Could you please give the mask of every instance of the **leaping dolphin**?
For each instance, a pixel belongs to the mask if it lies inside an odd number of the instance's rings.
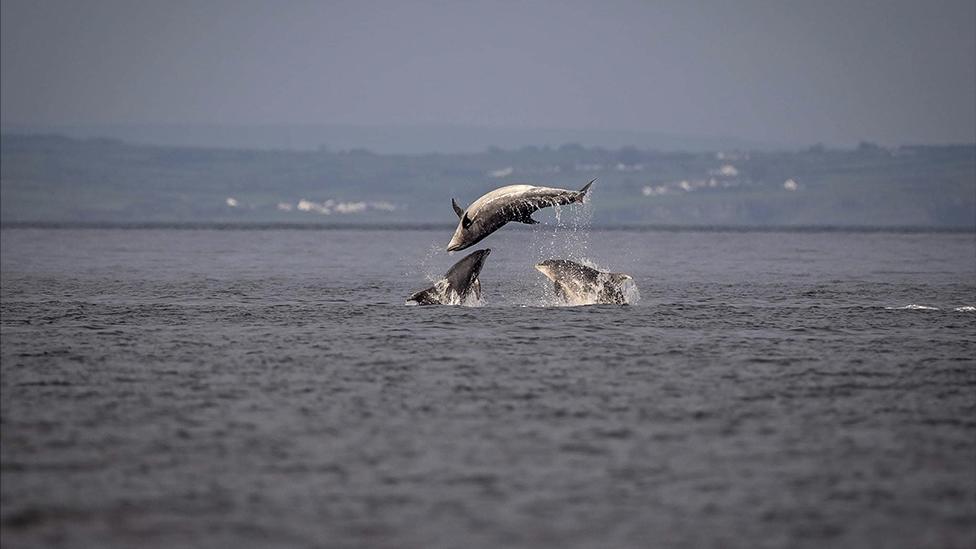
[[[593,304],[629,304],[623,288],[628,281],[632,283],[632,277],[622,273],[612,273],[600,271],[568,260],[550,259],[536,265],[534,267],[552,281],[557,295],[563,302],[574,305]]]
[[[578,191],[527,185],[511,185],[496,189],[482,196],[468,206],[466,210],[461,208],[453,198],[452,205],[460,220],[457,228],[446,250],[455,251],[464,249],[474,245],[510,221],[515,221],[528,224],[535,224],[539,222],[531,218],[531,214],[544,207],[569,204],[582,201],[595,179]]]
[[[444,277],[433,286],[415,293],[407,298],[407,302],[415,302],[420,305],[449,304],[457,305],[463,304],[472,292],[476,299],[481,299],[481,289],[479,275],[485,260],[490,253],[491,249],[483,249],[472,252],[453,265],[447,272]]]

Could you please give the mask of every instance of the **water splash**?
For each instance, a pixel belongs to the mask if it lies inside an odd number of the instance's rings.
[[[635,305],[641,298],[635,282],[629,277],[620,281],[613,273],[601,272],[595,281],[585,280],[581,278],[561,279],[560,284],[561,290],[558,295],[555,289],[555,284],[550,282],[551,289],[549,294],[553,306],[574,306],[602,304]]]
[[[443,277],[444,270],[441,268],[442,258],[448,256],[448,253],[444,250],[442,246],[432,242],[418,259],[408,260],[403,260],[409,267],[403,275],[409,277],[422,277],[431,284],[435,283]]]
[[[573,282],[569,292],[562,292],[558,295],[553,282],[547,277],[534,274],[534,282],[530,285],[539,297],[537,298],[539,306],[573,306],[615,302],[621,301],[626,304],[634,304],[641,298],[636,284],[630,277],[622,281],[613,278],[612,269],[605,269],[590,257],[590,228],[593,218],[592,191],[580,202],[569,205],[568,215],[564,216],[562,206],[554,205],[555,223],[539,228],[533,235],[532,249],[536,250],[535,259],[537,264],[549,259],[567,259],[601,272],[595,283],[581,280]]]
[[[554,223],[535,225],[529,248],[535,252],[532,260],[536,263],[555,258],[568,259],[589,265],[591,263],[587,258],[589,247],[589,230],[593,215],[590,191],[581,202],[565,205],[553,204]],[[564,301],[559,299],[550,280],[533,270],[527,270],[523,276],[526,292],[522,295],[516,296],[520,302],[543,307],[567,305]]]
[[[455,289],[450,287],[449,281],[445,278],[435,281],[432,289],[437,302],[442,305],[473,307],[479,307],[483,306],[483,299],[475,295],[475,292],[471,291],[463,298]],[[412,306],[420,305],[415,301],[406,300],[404,304]]]
[[[935,307],[917,304],[910,304],[905,306],[899,307],[885,307],[886,310],[941,310],[937,307]]]

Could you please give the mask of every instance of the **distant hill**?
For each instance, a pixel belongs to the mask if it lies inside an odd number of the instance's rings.
[[[529,129],[456,126],[374,126],[318,125],[214,126],[208,125],[135,125],[127,126],[3,127],[3,134],[61,135],[78,139],[109,138],[139,144],[167,146],[239,149],[311,151],[325,149],[334,151],[364,149],[380,154],[475,153],[494,147],[510,149],[526,146],[541,146],[558,147],[567,143],[577,143],[585,146],[615,149],[627,146],[664,151],[767,150],[775,148],[771,145],[728,137],[683,135],[641,131],[562,129]]]
[[[477,153],[405,155],[376,154],[363,149],[349,150],[288,151],[151,146],[106,139],[79,140],[61,136],[4,134],[0,140],[0,220],[4,222],[168,222],[397,223],[456,224],[450,202],[453,196],[464,205],[494,187],[523,182],[577,189],[595,177],[592,205],[593,225],[746,226],[807,226],[976,228],[976,145],[888,148],[865,144],[853,149],[836,150],[817,147],[795,152],[774,151],[668,152],[629,147],[611,149],[569,144],[557,147],[524,147],[514,150],[492,149]]]

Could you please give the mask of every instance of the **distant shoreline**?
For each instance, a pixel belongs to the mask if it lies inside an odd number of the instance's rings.
[[[0,222],[0,229],[93,230],[227,230],[236,231],[273,230],[356,231],[434,231],[453,230],[456,226],[451,224],[400,223],[384,224],[255,222],[149,222],[143,223],[121,222],[33,222],[17,221],[13,222]],[[596,225],[584,228],[591,231],[658,232],[800,233],[952,233],[960,234],[971,233],[976,235],[976,226],[966,226],[795,226],[773,225],[769,226],[705,225],[654,225],[620,224],[616,225]],[[532,230],[531,228],[512,225],[513,230]],[[571,225],[562,228],[571,229]]]
[[[447,204],[451,197],[469,203],[490,189],[522,183],[575,189],[596,178],[592,208],[584,217],[590,227],[633,230],[730,231],[869,231],[970,230],[976,226],[976,145],[888,149],[868,142],[846,151],[817,146],[797,152],[757,152],[669,153],[629,148],[610,150],[567,144],[554,149],[491,150],[482,153],[417,156],[377,155],[366,151],[264,152],[137,146],[106,140],[83,141],[62,137],[4,137],[0,141],[2,197],[0,223],[127,227],[214,226],[350,228],[416,228],[449,226],[458,222]]]

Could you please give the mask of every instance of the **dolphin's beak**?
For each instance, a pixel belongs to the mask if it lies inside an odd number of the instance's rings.
[[[547,265],[541,264],[537,264],[533,267],[537,270],[551,280],[555,278],[552,276],[551,269]]]
[[[472,245],[464,242],[464,238],[462,238],[460,234],[455,234],[447,245],[447,251],[451,252],[455,252],[459,250],[462,250]]]
[[[491,252],[491,249],[487,248],[485,249],[476,251],[477,255],[478,269],[480,271],[484,264],[488,256]]]
[[[458,251],[467,247],[464,243],[463,240],[460,227],[459,227],[452,237],[447,247],[448,252]]]

